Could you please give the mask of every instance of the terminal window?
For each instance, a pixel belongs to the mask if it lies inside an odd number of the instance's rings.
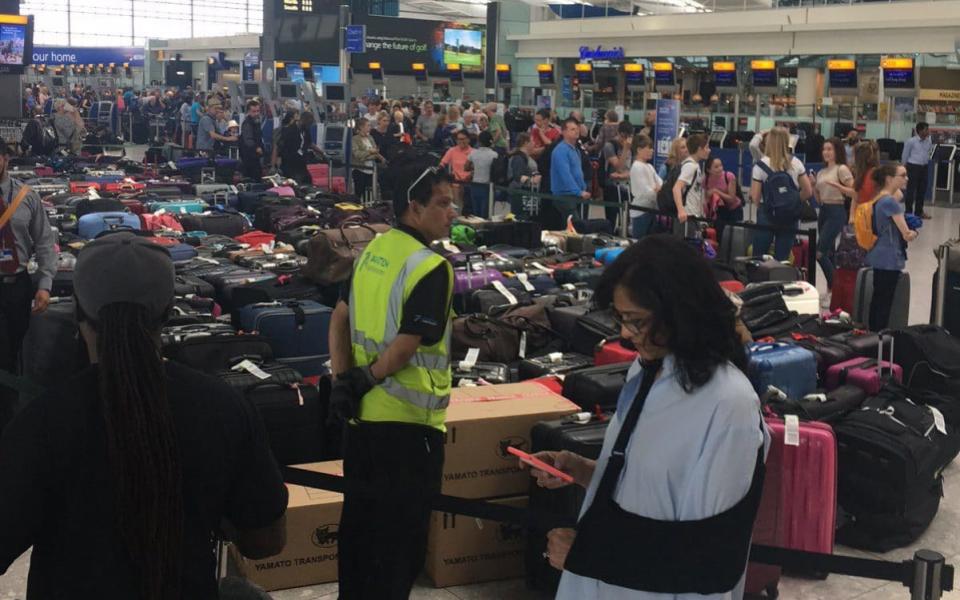
[[[296,12],[313,12],[313,0],[283,0],[283,6],[285,11]]]

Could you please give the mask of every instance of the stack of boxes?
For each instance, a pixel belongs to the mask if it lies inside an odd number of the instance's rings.
[[[574,403],[536,383],[457,388],[453,392],[447,416],[443,494],[472,499],[481,499],[515,507],[526,507],[530,481],[528,472],[520,470],[517,459],[505,450],[510,445],[529,452],[531,427],[540,421],[561,419],[580,410]],[[332,582],[337,580],[337,533],[343,501],[342,494],[288,484],[287,545],[280,555],[263,560],[247,560],[232,550],[233,558],[243,575],[267,591]],[[431,519],[425,571],[437,588],[523,576],[524,531],[521,527],[446,513],[433,512]],[[342,462],[333,461],[299,466],[305,469],[336,475],[342,475]]]

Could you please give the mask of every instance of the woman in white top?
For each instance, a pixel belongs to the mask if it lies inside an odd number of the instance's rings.
[[[818,218],[818,240],[817,257],[826,279],[828,289],[832,289],[833,278],[835,267],[833,260],[838,237],[848,221],[844,196],[854,197],[856,193],[853,187],[855,179],[852,172],[846,163],[846,151],[840,138],[830,138],[823,143],[822,154],[825,166],[816,174],[814,190],[817,201],[820,206]]]
[[[606,434],[599,460],[593,461],[567,451],[538,453],[536,457],[573,476],[574,483],[587,489],[577,529],[553,529],[549,534],[545,559],[563,572],[557,600],[739,600],[743,594],[748,551],[762,484],[764,455],[769,443],[756,393],[744,373],[747,358],[735,327],[736,309],[714,279],[709,264],[681,239],[666,235],[649,235],[626,250],[606,271],[594,296],[601,306],[611,306],[623,337],[636,347],[640,355],[631,368]],[[539,486],[552,489],[566,485],[564,481],[534,468],[531,472]],[[723,535],[706,534],[707,520],[723,523]],[[677,521],[684,521],[685,535],[676,535]]]
[[[798,191],[799,201],[805,201],[813,195],[811,184],[803,163],[792,154],[789,147],[789,132],[783,127],[774,127],[767,134],[764,140],[764,156],[761,162],[773,173],[786,172]],[[779,261],[787,260],[794,246],[795,235],[757,230],[753,238],[753,252],[755,257],[769,254],[771,243],[775,245],[773,255]],[[754,165],[752,175],[751,197],[754,203],[759,206],[757,225],[778,226],[796,230],[799,226],[799,206],[797,206],[797,219],[791,223],[773,223],[769,214],[769,208],[763,203],[763,187],[770,175],[760,165]]]
[[[650,163],[654,153],[653,140],[645,134],[640,134],[633,137],[632,149],[635,158],[630,168],[629,175],[632,200],[631,206],[657,210],[657,194],[660,190],[663,182],[661,178]],[[638,239],[648,234],[656,217],[653,213],[635,210],[630,211],[632,237]]]

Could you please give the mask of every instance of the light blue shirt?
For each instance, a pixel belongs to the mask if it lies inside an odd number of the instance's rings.
[[[906,141],[902,154],[902,159],[905,164],[910,164],[924,166],[928,164],[930,159],[930,153],[932,149],[932,141],[930,136],[922,140],[916,135]]]
[[[865,258],[866,264],[875,269],[901,271],[905,268],[906,254],[902,235],[893,220],[894,215],[905,213],[903,205],[891,196],[883,196],[874,205],[874,221],[876,225],[877,241],[873,247],[867,253]]]
[[[567,142],[560,142],[552,152],[550,167],[551,189],[552,194],[557,195],[578,196],[586,190],[586,185],[579,151]]]
[[[662,372],[653,386],[626,450],[626,463],[613,499],[627,512],[659,520],[696,520],[710,517],[734,507],[745,495],[751,486],[758,448],[763,444],[769,449],[769,433],[761,424],[759,399],[746,376],[731,363],[718,368],[709,382],[692,393],[685,392],[676,378],[673,356],[664,359]],[[619,587],[564,571],[556,600],[739,600],[744,594],[744,577],[731,592],[710,595],[649,593]],[[619,399],[617,410],[608,427],[600,456],[581,511],[586,511],[592,502],[621,425],[621,419],[635,397],[642,379],[642,368],[635,362],[630,369]],[[656,544],[657,540],[637,541]]]

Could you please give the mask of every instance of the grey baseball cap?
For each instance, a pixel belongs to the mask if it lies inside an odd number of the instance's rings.
[[[87,244],[78,255],[74,275],[74,291],[80,306],[85,314],[94,319],[104,306],[114,303],[123,302],[138,304],[146,308],[150,317],[159,321],[173,304],[175,272],[169,253],[166,249],[144,238],[128,232],[120,232],[99,238]]]

